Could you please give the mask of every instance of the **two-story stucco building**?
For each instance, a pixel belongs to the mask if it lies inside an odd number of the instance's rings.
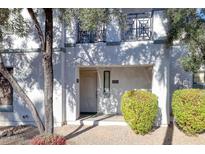
[[[100,27],[98,31],[92,32],[82,31],[77,22],[73,20],[70,27],[60,24],[55,23],[54,34],[54,56],[53,60],[54,68],[54,117],[56,126],[69,121],[74,121],[78,119],[81,113],[86,113],[121,114],[121,96],[126,90],[139,89],[144,89],[149,90],[158,96],[159,115],[158,119],[161,125],[166,125],[170,122],[171,104],[171,97],[174,90],[183,87],[192,87],[193,78],[191,73],[185,72],[179,62],[180,57],[186,54],[186,48],[177,43],[170,48],[165,48],[165,41],[167,33],[168,23],[164,9],[121,9],[127,16],[126,28],[122,29],[116,17],[113,16],[111,21],[106,25]],[[41,54],[38,49],[39,47],[35,37],[20,39],[13,36],[13,44],[7,45],[9,50],[5,50],[4,57],[7,66],[12,68],[12,72],[18,82],[25,90],[43,117],[43,75],[41,58]],[[32,116],[25,105],[15,93],[15,91],[10,90],[12,97],[7,100],[7,104],[0,104],[0,125],[8,125],[33,123]],[[16,49],[23,49],[23,52]]]

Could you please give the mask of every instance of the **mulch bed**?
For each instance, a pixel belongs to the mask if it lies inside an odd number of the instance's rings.
[[[39,134],[39,132],[37,128],[31,125],[21,125],[17,126],[14,126],[0,127],[0,144],[29,144],[25,142],[28,140],[29,140],[35,136]]]
[[[34,128],[33,126],[29,125],[21,125],[17,126],[12,126],[4,127],[0,128],[0,138],[4,137],[8,137],[24,133],[33,128]]]

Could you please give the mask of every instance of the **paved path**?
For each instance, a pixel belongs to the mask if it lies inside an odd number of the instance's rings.
[[[155,130],[149,134],[145,136],[137,135],[127,126],[84,126],[69,125],[61,127],[55,128],[55,133],[65,136],[68,144],[75,145],[112,145],[133,145],[140,144],[144,145],[147,144],[151,145],[156,144],[160,144],[158,145],[165,144],[205,144],[205,133],[200,135],[196,137],[191,137],[187,136],[177,128],[172,126],[168,127],[161,127]],[[0,139],[0,144],[28,144],[28,140],[30,139],[38,133],[36,128],[34,128],[29,130],[23,134],[9,137],[5,137]]]
[[[159,145],[163,144],[167,145],[174,144],[205,144],[205,134],[200,135],[197,137],[191,137],[187,136],[176,127],[171,125],[170,127],[161,127],[157,129],[149,134],[143,136],[134,134],[134,133],[129,127],[125,126],[67,126],[56,128],[56,132],[59,134],[63,135],[68,139],[68,143],[72,144],[76,144],[85,145],[83,144],[92,145],[105,145],[103,144],[110,145],[108,144],[115,145],[120,145],[125,144],[123,145],[143,144],[141,145],[150,144],[159,144]]]

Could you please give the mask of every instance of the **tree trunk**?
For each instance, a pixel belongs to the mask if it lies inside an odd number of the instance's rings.
[[[45,49],[44,44],[45,46],[45,42],[43,33],[39,23],[34,12],[32,8],[27,8],[27,10],[32,20],[33,21],[37,32],[41,43],[41,49],[44,50]]]
[[[45,114],[45,132],[48,133],[53,133],[53,127],[54,123],[53,118],[53,67],[52,60],[53,46],[52,48],[53,42],[53,18],[52,9],[50,8],[46,8],[45,10],[44,8],[45,16],[45,46],[44,44],[45,49],[43,53],[43,60],[44,78],[44,96]]]
[[[28,106],[28,108],[29,108],[31,112],[35,122],[38,128],[38,129],[41,134],[44,133],[44,127],[43,122],[42,122],[40,117],[33,103],[23,90],[15,79],[9,72],[6,68],[3,62],[3,59],[1,53],[0,55],[0,73],[4,76],[2,77],[6,78],[11,85],[14,90],[15,90],[17,94]]]

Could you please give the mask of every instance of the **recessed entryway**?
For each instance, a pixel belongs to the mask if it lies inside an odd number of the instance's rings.
[[[125,91],[135,89],[152,90],[152,83],[153,73],[152,75],[153,65],[141,65],[137,66],[111,66],[107,67],[103,66],[99,67],[79,67],[79,104],[78,119],[83,114],[93,115],[98,114],[121,114],[121,98]]]

